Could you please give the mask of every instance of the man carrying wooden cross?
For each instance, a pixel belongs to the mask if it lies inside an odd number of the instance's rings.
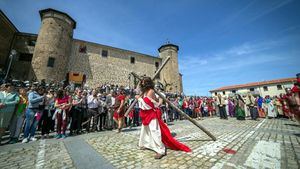
[[[211,133],[193,119],[191,118],[174,105],[168,100],[159,92],[155,89],[153,81],[166,64],[171,57],[168,57],[154,75],[152,79],[148,77],[141,78],[133,72],[131,74],[140,81],[140,87],[142,94],[136,97],[136,99],[126,111],[125,116],[127,116],[137,101],[139,102],[139,106],[141,110],[140,112],[140,116],[142,120],[142,126],[140,138],[139,142],[139,146],[143,149],[147,148],[156,151],[155,159],[161,159],[166,153],[165,147],[175,150],[179,150],[189,152],[191,151],[190,148],[174,139],[171,134],[170,131],[166,125],[162,120],[161,116],[161,112],[159,108],[160,103],[157,102],[158,99],[156,98],[155,93],[162,99],[166,102],[179,113],[195,125],[204,132],[215,141],[216,139]]]
[[[161,117],[161,111],[159,107],[162,102],[158,102],[158,98],[156,98],[154,88],[154,83],[150,77],[143,77],[140,84],[140,89],[143,94],[141,97],[137,95],[136,98],[138,100],[139,106],[141,110],[140,115],[142,122],[141,132],[139,142],[139,147],[142,149],[150,149],[156,151],[155,159],[161,159],[166,153],[166,147],[175,150],[179,150],[187,152],[190,152],[191,150],[189,147],[181,143],[174,139],[170,132],[169,128],[167,126],[163,121]]]

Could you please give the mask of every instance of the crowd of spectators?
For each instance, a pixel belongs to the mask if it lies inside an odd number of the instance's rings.
[[[6,132],[10,135],[9,143],[15,143],[21,140],[24,143],[37,140],[39,138],[43,139],[50,138],[51,133],[55,133],[54,137],[58,139],[63,139],[68,136],[77,135],[86,132],[94,132],[117,129],[116,131],[121,132],[122,128],[129,127],[129,128],[141,125],[138,104],[134,105],[128,116],[124,116],[125,112],[134,99],[137,91],[131,88],[108,84],[105,84],[93,89],[70,86],[64,87],[66,85],[60,84],[47,84],[43,81],[40,83],[35,83],[12,81],[13,82],[1,84],[0,93],[0,140]],[[185,96],[172,93],[163,93],[171,102],[189,116],[198,120],[202,120],[206,117],[212,117],[217,116],[224,120],[233,117],[239,120],[244,120],[248,117],[254,120],[267,117],[271,118],[282,117],[299,120],[299,82],[291,89],[287,89],[286,93],[279,96],[271,97],[267,96],[263,98],[259,96],[254,96],[250,93],[244,94],[237,94],[227,98],[219,95],[215,97]],[[163,120],[167,124],[171,122],[184,119],[184,117],[169,105],[164,102],[160,107],[162,111]],[[36,134],[36,129],[41,134],[37,137]]]

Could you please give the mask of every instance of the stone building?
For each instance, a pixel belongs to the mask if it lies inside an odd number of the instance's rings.
[[[25,80],[33,80],[60,81],[67,79],[76,83],[80,83],[85,82],[85,84],[91,87],[95,87],[101,84],[107,83],[125,86],[133,86],[135,82],[134,78],[130,76],[130,72],[134,72],[140,75],[145,75],[152,76],[166,58],[170,55],[170,60],[160,74],[159,80],[165,87],[166,91],[180,93],[183,91],[182,82],[182,76],[179,72],[178,63],[178,54],[179,46],[172,44],[166,44],[161,46],[158,50],[160,56],[153,56],[132,51],[109,46],[86,41],[73,38],[73,30],[76,29],[76,22],[72,17],[65,13],[50,8],[39,11],[41,19],[41,26],[38,34],[25,33],[19,32],[6,16],[1,12],[0,19],[1,23],[0,36],[0,66],[3,70],[7,70],[8,57],[11,50],[14,49],[18,52],[17,58],[14,57],[10,71],[10,76],[16,79]]]
[[[286,93],[285,89],[288,88],[292,88],[294,83],[296,82],[296,78],[286,78],[284,79],[279,79],[266,81],[243,84],[238,85],[226,86],[212,90],[210,92],[212,96],[218,96],[216,95],[220,94],[223,96],[229,96],[238,93],[243,95],[248,93],[249,92],[260,95],[260,96],[264,97],[267,95],[272,96],[278,96],[282,93]]]

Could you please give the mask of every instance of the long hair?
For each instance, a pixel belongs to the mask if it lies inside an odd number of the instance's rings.
[[[58,90],[57,93],[57,98],[62,99],[64,96],[64,91],[62,90]]]
[[[149,90],[152,89],[154,89],[154,84],[151,78],[149,77],[143,77],[141,83],[140,84],[140,88],[143,93],[144,93]]]

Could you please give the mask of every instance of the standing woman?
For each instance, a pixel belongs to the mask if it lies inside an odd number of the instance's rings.
[[[118,93],[120,94],[115,98],[115,104],[114,106],[115,110],[113,118],[114,120],[118,125],[118,132],[121,132],[123,124],[125,111],[124,106],[125,108],[125,101],[126,95],[125,97],[125,92],[126,91],[122,90]]]
[[[20,99],[18,104],[17,107],[15,114],[14,114],[11,122],[10,131],[10,138],[11,136],[10,144],[13,144],[18,142],[20,133],[23,125],[25,115],[26,107],[28,103],[27,93],[25,88],[20,88],[19,91],[19,97]]]
[[[52,112],[52,106],[54,103],[54,90],[52,89],[50,89],[45,97],[45,107],[43,111],[43,113],[41,119],[42,130],[41,135],[42,133],[42,139],[44,139],[46,133],[46,138],[49,138],[49,133],[51,128],[52,122],[52,115],[51,110]]]
[[[56,114],[57,122],[57,133],[56,137],[57,139],[62,138],[66,138],[67,119],[67,111],[70,107],[69,98],[64,96],[64,91],[62,90],[58,90],[57,94],[57,98],[55,101]]]
[[[245,116],[246,116],[244,108],[245,106],[245,102],[243,98],[242,99],[241,95],[237,94],[236,97],[236,101],[237,99],[236,104],[236,110],[235,108],[237,120],[245,120]]]
[[[234,117],[235,115],[235,109],[233,101],[231,97],[229,98],[228,99],[228,110],[230,117]]]
[[[14,87],[11,84],[7,83],[6,85],[5,83],[5,87],[4,91],[1,91],[0,94],[0,145],[1,143],[1,139],[6,129],[10,124],[11,119],[15,111],[15,108],[16,106],[19,102],[19,95],[14,91]]]
[[[275,118],[277,116],[275,110],[274,103],[273,105],[273,101],[268,95],[265,100],[268,110],[268,112],[267,116],[270,118]]]
[[[264,101],[263,97],[259,96],[258,96],[256,100],[257,104],[257,107],[260,119],[261,118],[265,118],[265,112],[263,108]]]

